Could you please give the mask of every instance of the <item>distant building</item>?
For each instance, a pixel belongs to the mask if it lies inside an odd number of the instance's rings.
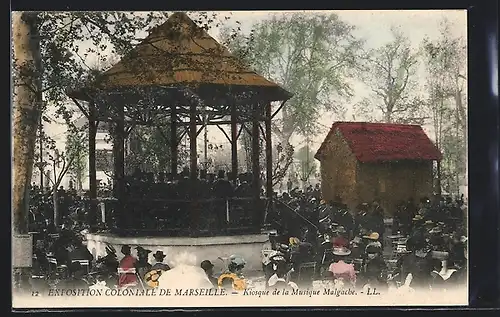
[[[332,126],[328,134],[315,155],[321,165],[321,184],[323,199],[332,200],[338,195],[351,209],[362,202],[371,202],[376,198],[380,199],[382,207],[391,215],[394,211],[396,204],[411,197],[417,200],[424,196],[430,197],[433,192],[433,161],[441,159],[441,153],[425,133],[421,126],[411,125],[352,122],[336,122]]]

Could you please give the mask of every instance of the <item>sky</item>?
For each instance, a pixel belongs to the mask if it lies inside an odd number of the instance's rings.
[[[382,11],[343,10],[341,11],[330,11],[338,14],[342,20],[355,26],[355,35],[366,41],[366,48],[374,48],[382,46],[391,40],[391,27],[396,26],[409,37],[413,46],[417,47],[426,36],[431,40],[439,37],[439,26],[444,17],[452,24],[452,33],[456,36],[467,37],[467,28],[466,11],[462,10],[404,10]],[[274,14],[292,12],[274,11],[227,11],[218,13],[220,17],[231,16],[225,25],[234,27],[239,20],[243,32],[248,33],[254,24],[269,18]],[[333,114],[324,113],[320,122],[321,130],[312,141],[311,149],[315,151],[323,140],[334,120]],[[208,131],[211,142],[220,143],[228,142],[216,127]],[[353,87],[355,96],[351,103],[355,102],[366,95],[366,88],[360,83],[355,83]],[[52,123],[47,127],[49,135],[58,136],[64,135],[64,129]],[[219,28],[214,28],[208,33],[219,41]],[[292,139],[292,145],[299,146],[303,144],[302,138],[296,137]],[[300,11],[309,14],[317,14],[319,11]],[[351,117],[352,112],[348,111],[346,119]],[[352,104],[347,104],[346,109],[352,109]],[[433,134],[428,132],[431,139]],[[88,64],[93,63],[89,60]]]

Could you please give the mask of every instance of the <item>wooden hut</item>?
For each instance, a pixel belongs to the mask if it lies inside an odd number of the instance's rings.
[[[441,153],[425,133],[421,126],[413,125],[354,122],[335,122],[314,157],[320,161],[321,169],[321,181],[323,199],[332,200],[337,196],[352,209],[359,203],[368,202],[379,199],[383,207],[389,215],[393,213],[398,202],[407,200],[411,197],[417,200],[423,197],[433,195],[433,161],[441,159]]]

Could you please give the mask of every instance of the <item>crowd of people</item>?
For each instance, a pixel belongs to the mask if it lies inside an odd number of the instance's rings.
[[[210,229],[214,232],[224,232],[229,226],[240,227],[261,226],[253,216],[254,205],[253,201],[254,191],[252,187],[252,175],[248,173],[240,173],[235,180],[222,169],[216,174],[201,170],[197,171],[198,176],[194,184],[190,177],[189,168],[184,168],[182,172],[177,175],[162,173],[156,175],[136,169],[131,175],[125,176],[127,204],[119,213],[114,213],[112,203],[108,208],[105,226],[109,228],[119,227],[125,229],[159,231],[173,229],[190,229],[192,220],[189,213],[193,207],[190,203],[194,197],[202,205],[203,211],[200,215],[199,223],[201,229]],[[90,200],[88,192],[79,193],[71,186],[67,191],[62,186],[57,190],[58,224],[69,220],[85,223],[96,222],[89,219]],[[31,190],[30,225],[30,231],[54,230],[54,199],[51,188],[42,189],[33,183]],[[113,198],[113,193],[109,186],[104,185],[98,187],[98,195],[100,199]],[[230,209],[229,218],[226,212]]]
[[[79,193],[70,182],[70,188],[66,190],[62,185],[57,190],[56,201],[51,188],[42,188],[33,183],[30,190],[30,204],[28,225],[31,232],[45,232],[56,233],[58,224],[71,222],[76,224],[83,229],[88,226],[89,221],[88,216],[88,211],[90,204],[90,200],[88,192]],[[55,211],[54,203],[57,203],[58,214],[54,215]]]
[[[120,250],[121,258],[117,253],[116,249],[108,243],[105,249],[106,255],[95,259],[79,238],[68,228],[63,227],[49,246],[38,243],[35,248],[32,282],[35,289],[42,291],[46,289],[90,289],[94,288],[141,289],[148,289],[160,287],[161,278],[167,272],[186,266],[190,269],[194,268],[194,275],[198,274],[199,281],[192,287],[217,288],[235,288],[241,290],[246,288],[247,283],[242,273],[246,263],[242,257],[234,255],[228,258],[225,270],[219,274],[214,273],[214,264],[209,260],[203,260],[197,266],[179,261],[173,261],[176,265],[172,268],[164,261],[167,256],[162,250],[158,250],[152,255],[154,262],[149,261],[152,251],[139,246],[133,248],[129,245],[122,245]],[[177,274],[176,279],[182,281],[184,277]],[[186,274],[184,269],[178,274]],[[167,281],[166,285],[172,284]],[[38,242],[51,240],[47,239]],[[166,282],[162,282],[164,287]]]
[[[330,278],[352,286],[377,285],[379,289],[388,288],[391,284],[431,288],[437,285],[454,285],[465,282],[466,274],[466,209],[463,197],[454,200],[450,197],[435,197],[434,202],[424,196],[417,206],[413,199],[399,203],[390,223],[386,221],[387,216],[377,199],[369,203],[361,203],[352,212],[338,197],[329,202],[317,198],[313,190],[296,190],[289,193],[285,193],[276,200],[281,207],[277,209],[272,221],[277,230],[273,248],[282,263],[288,262],[292,269],[290,276],[299,275],[303,264],[313,264],[314,270],[309,270],[307,281],[317,278]],[[269,258],[264,263],[269,264]],[[302,282],[299,277],[296,281]]]
[[[388,216],[377,199],[370,202],[362,203],[352,210],[337,197],[331,201],[322,201],[320,187],[316,185],[300,190],[296,188],[282,194],[274,193],[273,207],[266,216],[265,221],[271,230],[272,251],[262,258],[267,287],[285,284],[291,287],[309,287],[314,280],[329,280],[355,286],[377,285],[380,290],[391,285],[407,285],[432,288],[438,285],[454,285],[464,282],[466,274],[466,205],[462,197],[457,199],[436,196],[432,201],[425,196],[416,204],[413,198],[398,204],[389,226],[387,220]],[[131,246],[122,246],[123,257],[119,262],[114,248],[109,245],[106,249],[107,255],[96,260],[87,249],[81,231],[86,228],[89,195],[80,196],[72,189],[66,191],[61,187],[57,194],[62,225],[56,228],[53,219],[53,196],[34,187],[32,191],[31,231],[36,231],[34,252],[36,276],[43,276],[52,283],[77,283],[89,285],[98,280],[117,287],[127,287],[131,285],[146,287],[155,287],[162,272],[170,271],[170,267],[162,262],[166,255],[159,249],[154,255],[155,263],[148,263],[148,256],[152,251],[136,246],[137,258],[131,255]],[[200,171],[196,187],[188,177],[190,171],[184,170],[178,180],[169,179],[168,175],[160,176],[155,180],[148,174],[137,171],[127,179],[127,192],[129,196],[143,202],[145,209],[149,201],[160,199],[172,201],[190,200],[193,193],[207,199],[216,198],[214,203],[227,227],[227,199],[253,196],[250,174],[240,174],[235,186],[223,171],[215,175]],[[214,287],[223,287],[230,282],[237,288],[244,288],[247,284],[241,274],[245,261],[235,256],[227,266],[227,272],[217,277],[213,277],[213,265],[208,259],[199,264]],[[154,222],[159,222],[166,209],[149,215]],[[183,209],[173,204],[172,208]],[[217,205],[218,199],[224,203]]]

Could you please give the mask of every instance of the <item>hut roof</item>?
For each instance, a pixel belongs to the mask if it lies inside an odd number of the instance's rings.
[[[404,160],[440,160],[442,156],[439,150],[428,137],[420,125],[391,124],[381,123],[351,122],[335,122],[332,126],[328,134],[315,155],[315,158],[319,160],[325,155],[327,143],[335,132],[339,131],[344,138],[353,153],[359,162],[378,162]]]
[[[95,84],[99,88],[109,90],[127,88],[162,86],[216,85],[246,87],[254,88],[263,87],[270,89],[284,99],[274,99],[277,100],[287,100],[291,95],[277,84],[266,79],[248,68],[238,59],[200,27],[183,12],[176,12],[163,24],[151,30],[150,34],[133,49],[130,53],[104,73]]]

